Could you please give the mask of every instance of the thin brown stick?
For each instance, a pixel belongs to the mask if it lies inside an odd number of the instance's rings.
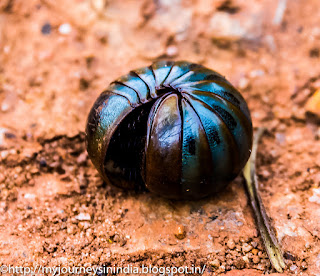
[[[255,214],[258,227],[264,243],[269,258],[272,265],[278,272],[282,272],[285,267],[283,256],[279,246],[274,232],[271,226],[265,209],[260,196],[258,192],[258,183],[255,164],[256,164],[257,149],[259,140],[266,129],[264,128],[259,128],[254,138],[253,146],[251,156],[244,169],[243,174],[246,181],[246,185],[250,200],[251,205]]]

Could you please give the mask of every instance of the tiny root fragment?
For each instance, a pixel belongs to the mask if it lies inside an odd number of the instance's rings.
[[[279,246],[274,232],[271,226],[260,196],[258,192],[258,181],[256,173],[256,160],[258,143],[262,135],[266,130],[266,128],[259,128],[254,137],[254,138],[251,156],[246,165],[243,171],[244,179],[245,177],[246,186],[249,196],[252,208],[256,217],[257,224],[265,246],[268,255],[271,263],[277,272],[282,272],[285,267],[285,264],[281,250]]]

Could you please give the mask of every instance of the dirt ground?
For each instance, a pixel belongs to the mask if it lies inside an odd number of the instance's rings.
[[[123,266],[127,265],[184,266],[206,266],[205,275],[256,275],[273,272],[263,247],[244,188],[242,175],[233,181],[223,193],[197,202],[178,202],[165,200],[146,192],[142,193],[121,190],[104,184],[86,155],[84,140],[84,131],[87,114],[98,95],[111,81],[134,68],[145,66],[157,59],[187,60],[203,64],[223,74],[242,92],[250,108],[254,127],[265,126],[270,130],[261,141],[258,158],[258,173],[261,195],[281,245],[287,265],[286,275],[320,275],[320,130],[312,96],[320,87],[320,0],[230,0],[153,0],[98,1],[94,0],[0,0],[0,264],[25,266],[94,265]]]

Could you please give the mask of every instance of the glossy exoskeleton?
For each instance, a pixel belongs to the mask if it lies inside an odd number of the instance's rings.
[[[250,114],[246,102],[238,91],[220,74],[201,65],[183,61],[176,62],[166,61],[154,62],[151,66],[131,71],[110,84],[108,88],[98,97],[89,114],[86,129],[88,154],[104,180],[117,186],[125,188],[132,188],[144,186],[152,192],[171,199],[197,199],[219,191],[238,175],[244,166],[250,155],[252,143],[252,124]]]

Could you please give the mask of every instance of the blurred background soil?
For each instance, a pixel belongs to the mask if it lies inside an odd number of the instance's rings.
[[[106,265],[115,266],[151,264],[157,266],[206,266],[205,275],[216,275],[231,271],[226,275],[256,275],[273,272],[264,250],[240,176],[222,193],[197,202],[178,202],[165,200],[151,194],[120,190],[103,183],[86,154],[83,133],[88,112],[97,96],[112,80],[134,68],[145,66],[158,59],[187,60],[203,64],[225,75],[243,94],[250,108],[254,127],[265,126],[270,130],[260,143],[258,162],[258,173],[261,195],[283,250],[287,265],[286,274],[320,275],[320,132],[319,128],[320,50],[320,0],[215,0],[144,0],[107,1],[103,0],[0,0],[0,264],[28,266]]]

